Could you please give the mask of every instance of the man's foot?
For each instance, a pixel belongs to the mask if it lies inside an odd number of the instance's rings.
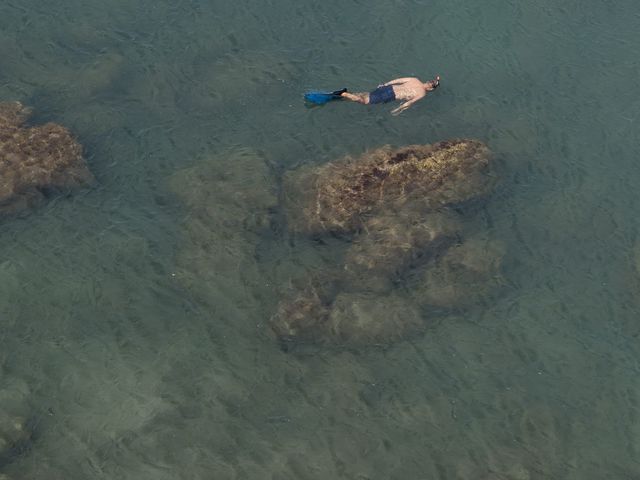
[[[342,88],[344,89],[337,90],[332,92],[332,95],[337,96],[342,96],[343,93],[347,92],[347,88]]]

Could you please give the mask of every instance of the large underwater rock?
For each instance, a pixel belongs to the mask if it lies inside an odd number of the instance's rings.
[[[361,228],[364,220],[369,216],[384,209],[394,211],[410,209],[417,214],[426,211],[439,209],[447,205],[459,204],[489,194],[495,183],[495,177],[488,175],[490,158],[489,149],[480,142],[472,140],[458,140],[427,145],[413,145],[395,149],[387,146],[368,152],[356,158],[349,157],[320,166],[306,166],[287,174],[284,181],[285,204],[291,229],[310,234],[324,233],[328,231],[336,233],[352,232]]]
[[[82,148],[65,127],[52,123],[39,126],[28,127],[23,124],[29,117],[30,111],[18,102],[0,104],[0,215],[15,213],[36,205],[53,192],[70,190],[90,184],[94,179],[82,156]]]
[[[356,158],[349,157],[317,167],[306,166],[285,175],[283,192],[284,206],[291,231],[318,238],[324,234],[341,237],[349,242],[342,261],[286,292],[270,323],[279,340],[286,342],[305,341],[339,344],[373,344],[388,343],[422,330],[430,307],[455,309],[471,305],[490,292],[498,282],[503,249],[489,239],[481,240],[474,238],[466,244],[468,218],[474,211],[470,206],[488,197],[496,183],[491,154],[485,145],[475,140],[456,140],[430,145],[415,145],[394,149],[387,146],[368,152]]]

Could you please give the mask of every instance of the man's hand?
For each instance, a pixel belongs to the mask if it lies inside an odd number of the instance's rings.
[[[418,97],[420,98],[414,98],[403,103],[398,107],[392,110],[391,113],[393,115],[397,115],[409,108],[409,107],[422,98],[423,97]]]
[[[403,104],[396,108],[391,111],[391,114],[395,116],[398,115],[404,111],[408,108],[409,108],[409,104],[405,103],[403,103]]]

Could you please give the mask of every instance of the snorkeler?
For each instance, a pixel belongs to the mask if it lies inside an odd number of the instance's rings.
[[[441,77],[437,75],[435,79],[424,83],[417,78],[411,77],[399,78],[380,85],[374,91],[367,93],[350,93],[345,90],[338,92],[341,98],[364,104],[376,104],[385,103],[397,100],[404,101],[401,105],[391,111],[392,115],[397,115],[407,109],[422,98],[426,96],[427,92],[434,91],[439,85]]]

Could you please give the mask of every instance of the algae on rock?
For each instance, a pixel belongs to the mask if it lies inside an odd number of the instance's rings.
[[[30,111],[18,102],[0,104],[0,214],[11,214],[35,206],[52,192],[65,191],[91,184],[94,179],[82,157],[82,148],[66,128],[53,123],[32,127],[24,127],[24,122],[29,118]]]
[[[395,149],[387,146],[368,152],[356,158],[349,157],[317,167],[307,166],[293,171],[286,175],[284,182],[285,202],[290,228],[295,231],[311,234],[318,234],[326,232],[345,233],[358,231],[367,217],[385,209],[396,211],[410,209],[417,214],[460,203],[489,194],[495,183],[495,177],[489,174],[490,155],[487,147],[478,141],[470,140],[459,140],[429,145],[413,145]]]

